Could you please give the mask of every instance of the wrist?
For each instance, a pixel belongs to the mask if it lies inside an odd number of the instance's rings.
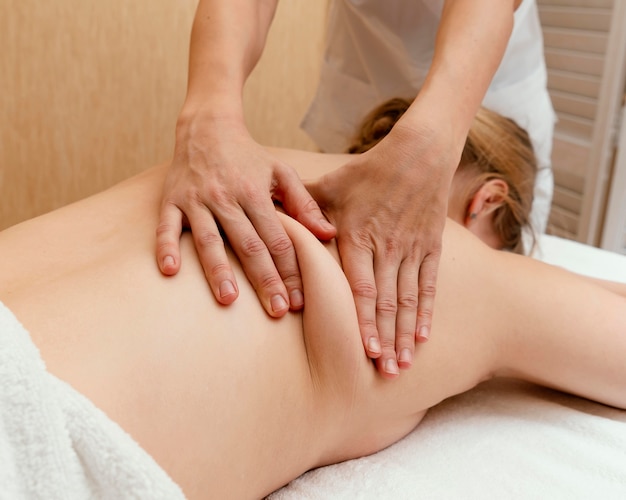
[[[221,99],[214,99],[212,98],[201,101],[187,100],[183,106],[176,122],[176,129],[177,137],[181,134],[192,135],[197,131],[210,129],[215,127],[238,128],[245,128],[245,123],[242,105],[231,99],[225,97]]]
[[[203,154],[210,150],[214,154],[227,144],[231,143],[234,138],[248,137],[249,133],[243,119],[239,118],[236,114],[215,112],[215,110],[206,111],[201,109],[195,109],[180,114],[176,125],[175,136],[175,156],[185,158],[191,158],[199,152]]]
[[[232,92],[227,91],[221,92],[208,89],[200,93],[188,93],[178,117],[178,122],[182,124],[203,120],[208,121],[230,120],[237,121],[235,120],[243,121],[244,117],[242,96]]]
[[[406,126],[420,130],[421,134],[429,135],[433,141],[448,146],[453,146],[456,151],[461,152],[478,108],[461,99],[455,99],[453,91],[442,88],[421,88],[418,95],[399,123],[404,121]]]
[[[439,113],[440,110],[426,107],[418,107],[413,117],[405,115],[398,121],[389,135],[399,148],[411,148],[420,156],[420,163],[441,167],[440,175],[451,180],[460,160],[467,136],[468,130],[460,126],[453,118],[449,118],[446,114]]]

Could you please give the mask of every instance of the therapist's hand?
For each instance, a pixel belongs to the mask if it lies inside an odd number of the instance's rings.
[[[223,231],[268,314],[274,317],[281,317],[290,309],[300,309],[303,305],[302,281],[293,245],[278,219],[273,200],[281,202],[287,213],[299,221],[321,239],[331,239],[336,231],[327,221],[303,185],[294,169],[273,157],[252,139],[244,125],[236,122],[215,120],[189,129],[178,127],[175,153],[164,186],[157,235],[157,261],[162,274],[173,275],[179,271],[181,263],[179,241],[183,227],[189,227],[207,280],[216,299],[226,306],[238,297],[237,281],[227,258],[223,239],[218,228]]]
[[[425,341],[430,334],[442,240],[450,182],[458,160],[453,154],[454,148],[433,144],[430,137],[421,137],[419,133],[396,125],[389,135],[371,150],[356,157],[340,168],[307,187],[337,231],[337,240],[341,261],[354,296],[361,335],[367,354],[375,360],[379,373],[388,378],[399,376],[399,367],[408,368],[412,363],[416,341]]]

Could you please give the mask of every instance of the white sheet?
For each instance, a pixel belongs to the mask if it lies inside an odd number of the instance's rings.
[[[311,471],[270,496],[270,500],[359,500],[379,499],[478,500],[581,499],[626,500],[626,411],[621,411],[547,389],[516,381],[496,380],[482,385],[469,392],[445,401],[430,411],[416,430],[396,444],[374,455]],[[626,282],[626,257],[551,236],[542,236],[536,258],[574,271],[606,279]]]

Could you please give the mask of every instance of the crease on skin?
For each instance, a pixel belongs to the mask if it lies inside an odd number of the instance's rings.
[[[320,376],[312,361],[312,355],[310,354],[310,350],[309,341],[306,334],[306,330],[304,318],[304,312],[300,313],[300,317],[302,325],[302,335],[304,342],[303,341],[309,374],[313,389],[314,394],[318,393],[322,390],[323,386]]]
[[[352,383],[350,384],[349,403],[346,408],[347,418],[353,414],[353,411],[356,405],[355,402],[357,400],[358,384],[359,380],[361,380],[360,374],[362,369],[362,365],[358,364],[356,369],[353,373]]]

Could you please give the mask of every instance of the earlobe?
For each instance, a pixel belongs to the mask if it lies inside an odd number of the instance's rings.
[[[504,203],[508,194],[508,185],[503,179],[491,179],[483,184],[476,192],[468,205],[465,218],[465,226],[468,227],[474,222],[481,218],[489,215]]]
[[[480,201],[474,196],[471,200],[466,211],[464,219],[464,225],[466,228],[470,228],[470,225],[477,221],[479,212],[482,210],[480,205]]]

